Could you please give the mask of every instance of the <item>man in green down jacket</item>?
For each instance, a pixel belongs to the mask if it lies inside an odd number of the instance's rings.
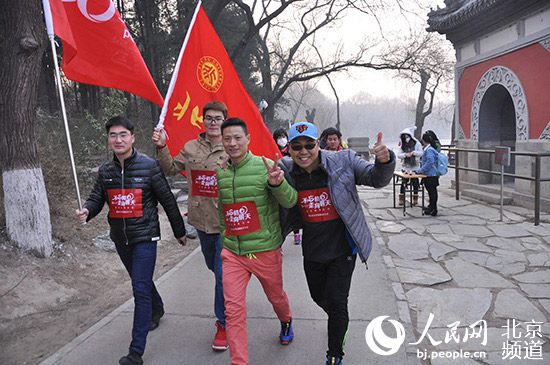
[[[280,342],[285,346],[293,340],[293,333],[291,324],[292,316],[287,296],[283,289],[282,280],[282,257],[279,249],[282,244],[282,238],[279,220],[279,204],[286,208],[294,206],[297,201],[297,193],[284,178],[283,172],[277,164],[277,155],[274,163],[254,155],[247,150],[250,138],[245,122],[238,118],[229,118],[221,126],[223,147],[229,156],[228,168],[217,170],[218,192],[218,207],[220,218],[220,233],[222,240],[223,283],[226,309],[226,328],[231,360],[231,364],[248,364],[246,317],[246,288],[252,273],[258,278],[281,323]]]

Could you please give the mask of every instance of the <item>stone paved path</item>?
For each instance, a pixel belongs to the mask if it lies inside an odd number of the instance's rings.
[[[402,208],[393,209],[392,184],[381,190],[360,187],[360,196],[375,237],[375,249],[381,250],[385,264],[388,268],[398,303],[409,308],[409,313],[400,312],[400,322],[411,322],[415,332],[413,338],[419,341],[429,322],[428,330],[422,342],[415,347],[409,346],[408,352],[455,351],[484,352],[477,361],[463,357],[459,359],[436,358],[425,359],[423,363],[440,364],[512,364],[539,363],[550,364],[550,231],[550,215],[542,212],[540,226],[533,226],[533,210],[512,206],[504,206],[504,221],[500,222],[499,206],[490,205],[464,197],[457,201],[450,187],[450,174],[442,179],[439,189],[438,217],[421,216],[421,207],[407,208],[407,215],[403,216]],[[468,326],[485,319],[487,327],[487,343],[483,346],[482,339],[472,335],[475,329]],[[449,352],[438,355],[450,356]],[[453,325],[459,327],[454,332]]]

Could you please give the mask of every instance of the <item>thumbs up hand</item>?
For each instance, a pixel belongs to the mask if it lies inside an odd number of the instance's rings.
[[[377,136],[377,141],[374,148],[374,152],[377,160],[382,163],[387,163],[390,159],[390,155],[388,150],[386,146],[382,141],[382,132],[379,132]]]

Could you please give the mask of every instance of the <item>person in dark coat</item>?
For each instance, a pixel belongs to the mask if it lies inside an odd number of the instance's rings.
[[[144,352],[148,332],[158,327],[160,319],[164,314],[164,304],[153,282],[153,275],[156,261],[157,243],[160,239],[160,228],[158,216],[157,202],[161,203],[166,212],[176,239],[183,246],[186,242],[186,233],[184,223],[175,199],[160,167],[155,160],[136,151],[133,147],[135,139],[133,122],[123,117],[110,118],[106,125],[109,146],[114,154],[113,159],[100,166],[94,187],[82,210],[76,210],[78,223],[85,223],[100,213],[105,203],[109,205],[109,216],[110,234],[120,258],[131,278],[135,304],[131,342],[128,355],[121,358],[118,364],[127,365],[143,364],[142,356]]]

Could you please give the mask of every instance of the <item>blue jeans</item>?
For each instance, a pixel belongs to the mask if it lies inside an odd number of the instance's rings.
[[[132,286],[135,305],[133,322],[132,337],[132,341],[129,349],[143,355],[145,348],[146,340],[149,330],[152,313],[163,309],[163,302],[153,282],[153,274],[155,266],[157,247],[157,242],[130,245],[115,245],[117,251],[121,260],[129,274],[132,282]]]
[[[214,309],[218,324],[219,322],[225,329],[225,321],[226,321],[222,279],[222,269],[221,248],[220,234],[209,234],[201,230],[197,230],[200,241],[202,253],[203,253],[206,265],[215,275],[215,288]]]

